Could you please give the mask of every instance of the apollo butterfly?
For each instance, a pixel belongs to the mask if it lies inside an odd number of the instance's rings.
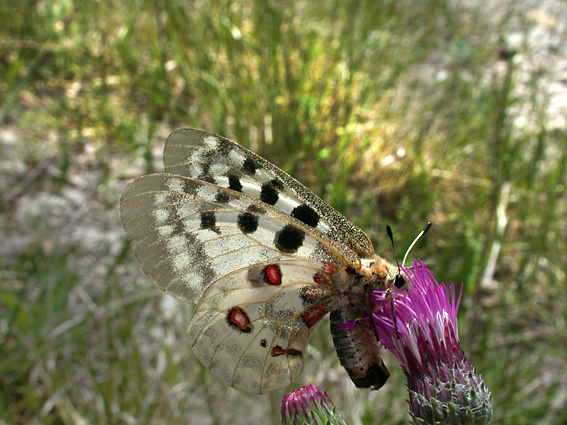
[[[306,345],[311,329],[330,311],[331,331],[339,359],[357,387],[378,389],[390,375],[379,355],[381,345],[370,328],[361,325],[349,330],[338,325],[369,315],[367,293],[374,290],[395,290],[407,284],[399,268],[376,255],[369,239],[360,229],[294,179],[272,164],[236,143],[217,135],[196,129],[178,129],[171,133],[166,142],[164,157],[165,172],[143,176],[130,183],[123,192],[120,211],[125,230],[137,258],[146,274],[164,291],[182,300],[197,304],[188,329],[189,342],[197,357],[221,382],[251,394],[265,393],[283,388],[295,380],[302,371]]]

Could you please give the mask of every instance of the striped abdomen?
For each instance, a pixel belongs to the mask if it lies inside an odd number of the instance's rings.
[[[345,368],[356,387],[363,388],[370,388],[374,390],[378,389],[383,386],[389,377],[389,373],[379,354],[380,345],[372,329],[368,328],[363,325],[359,325],[347,332],[338,325],[345,322],[358,319],[353,312],[338,309],[331,312],[330,317],[333,340],[341,365]]]

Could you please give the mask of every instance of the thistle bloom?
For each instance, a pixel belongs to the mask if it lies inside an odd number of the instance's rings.
[[[281,410],[283,425],[347,425],[344,421],[325,392],[316,386],[310,384],[288,394],[283,398]]]
[[[454,283],[450,287],[450,297],[444,284],[438,284],[431,273],[421,261],[415,260],[412,269],[403,269],[411,280],[412,285],[406,294],[383,292],[374,293],[371,297],[374,308],[371,318],[372,325],[380,341],[400,362],[408,381],[410,412],[415,424],[487,424],[492,416],[491,396],[484,383],[467,359],[459,343],[456,317],[463,289],[456,298]]]

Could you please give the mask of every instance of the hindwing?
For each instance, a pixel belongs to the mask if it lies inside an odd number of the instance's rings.
[[[203,365],[207,367],[223,382],[237,389],[250,393],[264,393],[285,387],[295,380],[303,368],[304,353],[311,328],[328,312],[336,290],[332,285],[321,284],[323,264],[315,262],[291,261],[287,259],[278,259],[273,262],[261,264],[223,276],[202,295],[188,329],[193,350]]]

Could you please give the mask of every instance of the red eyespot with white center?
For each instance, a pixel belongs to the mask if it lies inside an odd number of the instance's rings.
[[[286,350],[285,350],[279,346],[275,346],[272,348],[271,355],[275,357],[286,354]]]
[[[229,310],[227,318],[229,325],[236,328],[241,331],[247,333],[252,332],[252,327],[249,319],[247,315],[244,310],[238,307],[236,307]]]

